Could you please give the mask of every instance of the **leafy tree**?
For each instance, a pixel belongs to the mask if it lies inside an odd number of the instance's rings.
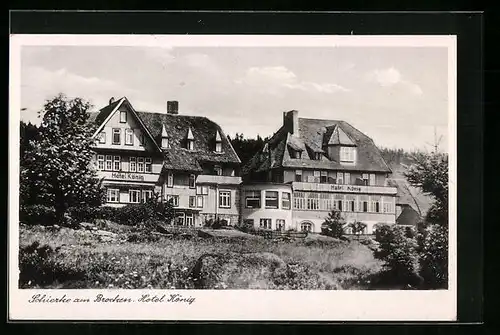
[[[243,134],[236,133],[234,138],[228,137],[234,149],[241,161],[243,166],[256,154],[264,147],[264,143],[269,139],[269,137],[263,138],[258,135],[255,139],[251,138],[244,138]]]
[[[359,241],[359,235],[366,229],[367,225],[365,223],[358,221],[356,221],[351,223],[347,226],[352,229],[353,234],[357,235]]]
[[[345,219],[341,215],[340,211],[332,210],[325,219],[321,227],[322,233],[324,235],[337,238],[341,238],[344,234],[344,228],[346,224]]]
[[[92,146],[95,141],[91,138],[96,128],[87,122],[90,104],[80,98],[68,99],[64,94],[60,94],[51,100],[47,101],[41,113],[44,114],[37,139],[30,141],[25,156],[24,163],[25,167],[21,170],[21,187],[35,189],[37,193],[36,203],[54,207],[57,224],[67,224],[66,215],[69,207],[82,205],[99,206],[102,202],[104,193],[101,187],[102,180],[98,180],[95,168],[91,164],[93,155]]]

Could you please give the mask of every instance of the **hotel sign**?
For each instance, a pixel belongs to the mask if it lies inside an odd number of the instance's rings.
[[[111,174],[111,178],[115,179],[126,180],[140,181],[144,181],[144,175],[139,174],[129,173],[114,172]]]
[[[397,189],[395,187],[375,186],[368,186],[348,185],[326,184],[313,183],[299,182],[293,182],[293,190],[302,191],[312,191],[329,192],[352,193],[379,194],[389,194],[394,195],[397,193]]]

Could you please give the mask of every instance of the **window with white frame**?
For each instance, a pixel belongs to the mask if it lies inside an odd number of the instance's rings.
[[[164,148],[170,148],[169,143],[169,139],[167,137],[163,137],[161,141],[161,147]]]
[[[196,180],[196,176],[194,174],[190,174],[189,179],[189,187],[191,188],[195,188],[196,186],[195,184]]]
[[[382,198],[383,208],[383,212],[386,213],[394,213],[394,198],[392,197],[384,197]]]
[[[104,170],[105,168],[105,164],[104,155],[97,155],[97,166],[99,170]]]
[[[137,157],[137,172],[143,173],[144,171],[144,157]]]
[[[125,132],[125,144],[128,145],[133,145],[134,134],[132,129],[126,129]]]
[[[381,211],[381,203],[380,205],[381,197],[379,196],[372,196],[370,197],[371,203],[371,212],[380,213]]]
[[[291,193],[287,192],[283,192],[282,195],[282,209],[290,209],[291,207],[291,201],[290,196],[291,198]]]
[[[194,140],[192,140],[188,139],[187,142],[187,149],[191,151],[194,150]]]
[[[260,208],[261,206],[261,191],[257,190],[249,190],[245,191],[245,204],[246,208]]]
[[[342,162],[351,163],[355,163],[356,149],[355,147],[341,147],[340,150],[340,161]]]
[[[150,157],[146,157],[145,160],[145,172],[147,173],[151,173],[152,171],[152,159]]]
[[[265,191],[265,207],[268,208],[278,208],[278,191]]]
[[[351,177],[349,172],[345,172],[344,175],[344,182],[346,185],[350,185],[351,183]]]
[[[285,220],[283,219],[276,219],[276,230],[283,231],[285,230]]]
[[[197,195],[208,195],[208,186],[202,185],[197,185],[196,187],[196,191]]]
[[[369,199],[367,195],[360,195],[358,198],[359,202],[358,211],[361,212],[368,212],[369,210],[368,205],[368,201]]]
[[[204,199],[202,195],[198,195],[196,199],[196,203],[198,208],[202,208],[203,206],[204,201],[203,201]]]
[[[229,191],[219,191],[219,207],[222,208],[230,208],[231,206],[231,192]]]
[[[337,172],[337,184],[344,184],[344,173],[342,172]]]
[[[114,156],[113,159],[113,170],[116,171],[120,171],[121,169],[121,157],[119,156]]]
[[[362,178],[364,185],[369,185],[369,177],[368,173],[363,173],[362,176]]]
[[[173,173],[170,171],[168,171],[167,176],[167,187],[173,187],[174,177]]]
[[[186,226],[190,226],[190,227],[194,226],[194,218],[192,213],[188,213],[190,214],[186,214],[186,223],[185,221],[186,225]]]
[[[343,205],[344,203],[344,195],[342,194],[335,194],[334,197],[335,201],[335,205],[334,206],[336,210],[341,211],[345,211],[345,209]]]
[[[311,232],[312,230],[312,224],[309,222],[305,222],[301,223],[301,231],[306,232]]]
[[[345,211],[350,212],[355,212],[356,210],[356,196],[354,195],[345,195],[345,201],[346,205],[345,207]]]
[[[196,206],[196,196],[189,196],[189,207],[191,208],[195,208]]]
[[[295,170],[295,181],[298,182],[302,182],[303,178],[302,180],[302,170]]]
[[[222,170],[221,166],[217,165],[215,165],[213,169],[214,173],[214,175],[218,175],[221,176],[222,174]]]
[[[116,145],[120,145],[121,143],[121,129],[119,128],[113,128],[112,133],[112,144]]]
[[[177,207],[179,206],[179,196],[177,195],[167,195],[166,197],[166,201],[169,202],[171,201],[172,205],[172,206]]]
[[[374,173],[370,173],[369,176],[369,185],[375,186],[376,184],[376,180],[375,175]]]
[[[322,158],[322,154],[318,152],[317,151],[314,155],[314,159],[317,160],[321,160]]]
[[[107,202],[116,203],[120,202],[119,201],[119,189],[109,189],[108,187],[107,192],[107,196],[106,198]]]
[[[272,219],[268,218],[261,218],[260,221],[260,228],[263,229],[272,229]]]
[[[106,155],[106,167],[105,169],[109,171],[112,171],[113,169],[113,162],[112,157],[113,159],[112,155]]]
[[[142,201],[145,202],[152,198],[153,194],[153,191],[151,190],[143,190],[142,193]]]
[[[181,226],[183,226],[185,223],[185,213],[183,212],[179,212],[175,213],[175,224]]]
[[[104,132],[100,132],[98,136],[98,139],[99,143],[104,144],[106,143],[106,133]]]
[[[140,203],[141,201],[141,191],[139,190],[129,190],[129,202],[132,203]]]
[[[215,151],[218,152],[222,152],[222,143],[220,142],[216,142]]]
[[[126,123],[127,121],[127,112],[125,111],[120,111],[120,123]]]

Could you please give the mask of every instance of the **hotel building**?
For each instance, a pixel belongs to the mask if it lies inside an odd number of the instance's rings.
[[[240,160],[219,125],[205,117],[179,115],[178,101],[168,101],[166,113],[137,112],[125,96],[118,100],[110,99],[109,104],[96,113],[91,114],[90,118],[98,127],[94,135],[96,140],[94,157],[99,177],[104,178],[103,183],[106,190],[106,205],[115,207],[138,203],[153,196],[153,192],[161,196],[162,201],[172,201],[174,208],[176,225],[201,226],[208,220],[225,220],[232,225],[237,224],[239,217],[239,185],[241,181],[239,174]]]

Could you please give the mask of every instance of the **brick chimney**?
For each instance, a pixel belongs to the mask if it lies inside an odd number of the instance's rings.
[[[285,128],[289,133],[293,134],[297,134],[298,132],[298,111],[296,110],[291,110],[293,111],[284,112],[283,115],[283,124]]]
[[[167,113],[170,114],[178,114],[178,101],[167,101]]]

